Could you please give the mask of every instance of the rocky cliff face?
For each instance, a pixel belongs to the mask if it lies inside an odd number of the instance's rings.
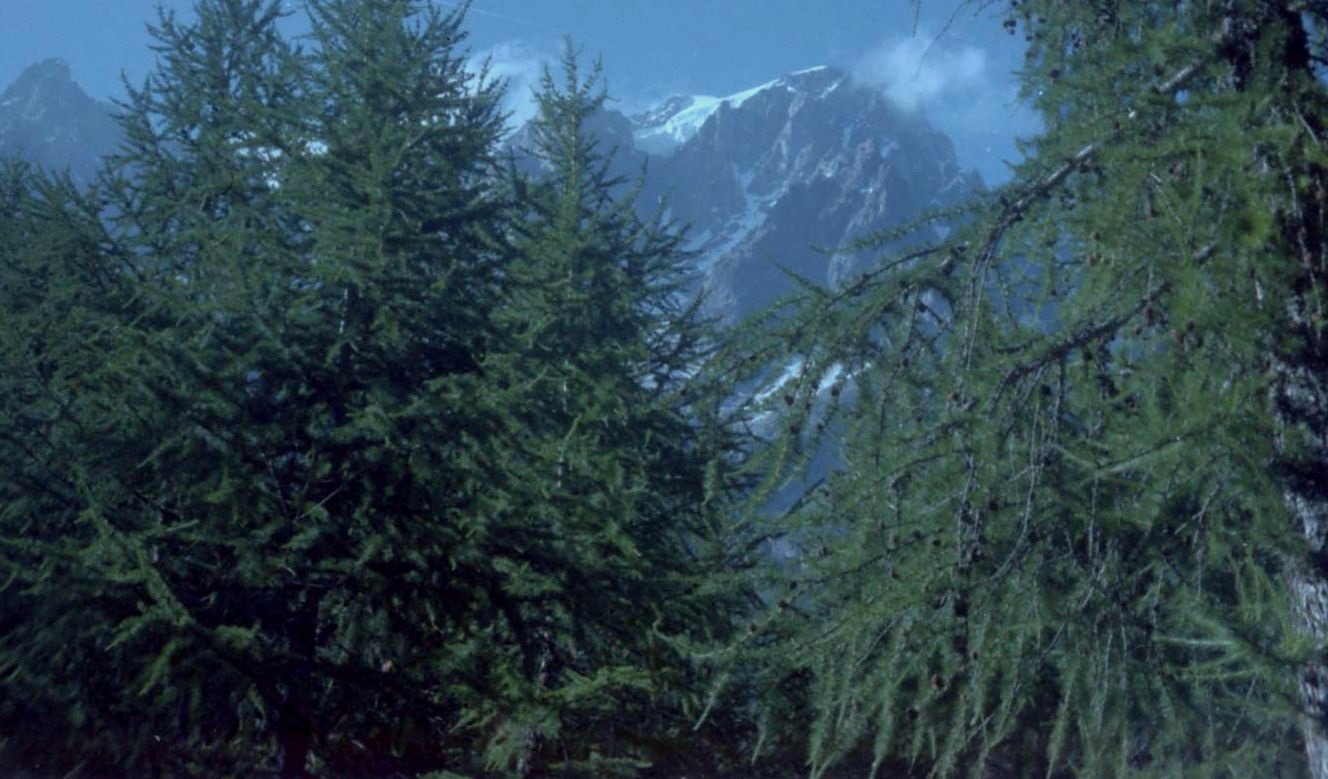
[[[0,94],[0,157],[20,157],[52,172],[68,170],[77,182],[86,183],[91,180],[102,156],[115,150],[121,137],[119,127],[112,117],[113,108],[88,96],[73,82],[68,64],[58,59],[51,59],[29,67]]]
[[[930,208],[951,203],[981,187],[979,176],[959,169],[951,142],[919,116],[900,111],[877,91],[854,84],[848,74],[829,68],[817,68],[792,74],[728,98],[674,97],[650,112],[634,118],[637,145],[654,152],[645,193],[667,198],[672,218],[690,225],[711,313],[730,321],[769,303],[794,288],[783,267],[806,279],[834,287],[867,268],[874,259],[869,255],[828,254],[819,250],[840,247],[867,233],[901,223]]]

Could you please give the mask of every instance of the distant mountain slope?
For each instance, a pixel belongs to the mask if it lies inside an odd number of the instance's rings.
[[[0,157],[20,157],[51,171],[69,170],[77,181],[85,183],[91,180],[102,156],[115,150],[120,142],[120,128],[112,117],[113,107],[89,97],[73,80],[67,63],[59,59],[50,59],[29,67],[0,94]]]
[[[634,118],[636,138],[650,148],[661,148],[666,137],[676,142],[667,155],[652,162],[647,193],[667,196],[673,218],[691,225],[694,245],[700,251],[711,312],[730,320],[761,307],[793,288],[780,266],[809,279],[834,287],[872,262],[869,256],[826,255],[815,249],[840,247],[865,233],[901,223],[930,208],[955,202],[983,187],[976,173],[960,170],[951,141],[918,115],[902,112],[877,90],[856,85],[844,71],[813,67],[727,98],[671,98],[658,109]]]
[[[868,233],[905,222],[934,207],[954,203],[983,188],[978,174],[960,169],[951,141],[919,115],[897,109],[880,91],[855,84],[847,73],[821,66],[800,71],[727,97],[674,96],[633,118],[608,110],[591,123],[605,150],[617,150],[613,173],[631,178],[646,170],[641,206],[647,212],[666,202],[670,218],[690,226],[691,246],[696,251],[709,314],[730,323],[793,290],[793,283],[781,267],[826,286],[836,286],[872,264],[872,254],[830,254],[817,250],[839,248]],[[518,150],[529,142],[524,127],[509,142]],[[535,161],[519,158],[519,165],[537,173]]]

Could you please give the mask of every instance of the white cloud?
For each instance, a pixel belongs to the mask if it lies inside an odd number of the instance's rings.
[[[1042,126],[1036,114],[1018,98],[1018,82],[1010,71],[1014,66],[1008,57],[976,45],[950,32],[937,39],[923,34],[890,38],[860,57],[852,72],[857,82],[879,89],[905,111],[919,111],[954,141],[961,165],[978,168],[989,185],[1009,178],[1004,161],[1018,159],[1013,138],[1036,134]]]
[[[855,68],[855,75],[860,82],[880,87],[899,106],[910,111],[981,90],[988,85],[988,62],[986,52],[974,46],[947,46],[945,41],[921,36],[908,36],[887,41],[862,57]]]
[[[538,86],[546,64],[556,60],[556,54],[546,48],[520,40],[514,40],[499,44],[477,53],[473,59],[473,67],[477,72],[484,61],[488,62],[490,76],[506,82],[507,90],[503,108],[511,114],[508,123],[515,130],[535,115],[536,109],[532,91]]]

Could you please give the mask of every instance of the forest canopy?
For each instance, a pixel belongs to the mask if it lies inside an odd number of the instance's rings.
[[[1045,120],[1011,183],[840,248],[875,253],[873,266],[830,289],[813,283],[731,329],[701,315],[687,231],[622,176],[596,128],[607,99],[599,70],[573,49],[541,81],[520,161],[505,143],[504,85],[470,63],[464,13],[410,0],[309,0],[310,36],[297,42],[281,33],[282,4],[263,0],[200,0],[188,24],[165,12],[154,27],[160,66],[122,105],[123,145],[87,188],[9,161],[0,179],[0,759],[23,776],[531,777],[536,776],[1328,776],[1328,346],[1325,342],[1325,3],[1261,0],[1182,3],[1017,0],[961,4],[1000,11],[1007,30],[1028,40],[1022,92]]]

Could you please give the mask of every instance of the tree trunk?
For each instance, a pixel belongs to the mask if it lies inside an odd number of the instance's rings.
[[[280,776],[284,779],[304,779],[311,776],[306,769],[313,739],[313,724],[308,696],[312,688],[313,668],[316,659],[319,609],[323,593],[303,591],[296,587],[289,587],[286,602],[294,605],[293,612],[288,615],[286,629],[291,652],[302,661],[302,666],[292,669],[287,679],[283,680],[286,688],[278,714],[277,736],[282,756]]]
[[[1283,485],[1284,502],[1296,530],[1305,541],[1304,554],[1287,561],[1286,572],[1297,628],[1320,647],[1298,678],[1301,724],[1310,778],[1328,779],[1328,635],[1328,343],[1325,338],[1323,307],[1328,298],[1328,252],[1325,247],[1328,224],[1328,169],[1300,156],[1278,172],[1292,182],[1286,204],[1278,210],[1286,261],[1298,266],[1283,299],[1271,302],[1285,307],[1286,320],[1294,337],[1292,350],[1271,355],[1276,381],[1273,391],[1278,433],[1278,473]],[[1328,108],[1313,70],[1309,36],[1302,15],[1287,3],[1265,5],[1254,18],[1240,26],[1250,38],[1266,32],[1264,24],[1282,28],[1280,65],[1290,76],[1287,93],[1295,104],[1295,112],[1316,143],[1326,135],[1322,118]],[[1251,67],[1256,46],[1232,44],[1226,52],[1234,58],[1238,73]],[[1293,448],[1287,437],[1293,430],[1301,443]]]
[[[278,716],[277,735],[282,754],[282,763],[280,773],[281,779],[306,779],[310,776],[306,767],[312,741],[312,722],[300,702],[298,693],[293,690],[288,693]]]
[[[1284,495],[1291,516],[1306,543],[1306,555],[1288,563],[1288,577],[1297,623],[1304,634],[1321,645],[1313,661],[1303,670],[1299,683],[1302,725],[1310,776],[1314,779],[1328,779],[1328,656],[1323,647],[1328,645],[1328,378],[1322,358],[1328,357],[1322,344],[1311,343],[1300,355],[1299,365],[1293,367],[1285,362],[1280,366],[1281,379],[1278,394],[1279,419],[1284,430],[1299,427],[1310,431],[1311,443],[1298,457],[1286,457],[1280,465],[1286,485]]]
[[[1328,297],[1327,267],[1324,239],[1325,214],[1314,191],[1296,193],[1287,232],[1302,267],[1284,302],[1296,345],[1293,352],[1275,355],[1273,367],[1276,373],[1275,400],[1278,426],[1279,474],[1283,484],[1284,501],[1296,531],[1305,541],[1304,554],[1287,562],[1287,575],[1295,619],[1302,633],[1320,646],[1313,660],[1303,669],[1299,683],[1302,729],[1311,778],[1328,779],[1328,529],[1328,343],[1321,328],[1322,308]],[[1311,187],[1324,191],[1328,184],[1328,170],[1309,165]],[[1301,442],[1293,451],[1286,437],[1293,430]]]
[[[1328,775],[1328,730],[1325,726],[1328,721],[1328,665],[1321,654],[1303,673],[1299,685],[1300,698],[1303,709],[1302,728],[1309,768],[1309,775],[1315,779],[1325,779]],[[1303,630],[1320,640],[1323,640],[1323,626],[1328,623],[1328,585],[1319,574],[1302,570],[1292,576],[1297,616]]]
[[[1319,647],[1314,658],[1302,672],[1299,682],[1302,727],[1311,778],[1328,779],[1328,531],[1328,344],[1321,329],[1322,307],[1328,296],[1324,240],[1325,214],[1313,192],[1298,192],[1288,235],[1296,243],[1302,270],[1284,302],[1297,346],[1293,352],[1274,356],[1276,376],[1275,398],[1279,437],[1278,471],[1283,484],[1284,500],[1295,529],[1305,541],[1304,554],[1287,562],[1287,576],[1298,628]],[[1310,170],[1314,188],[1328,187],[1328,171],[1313,165]],[[1294,430],[1300,442],[1293,451],[1286,436]]]

